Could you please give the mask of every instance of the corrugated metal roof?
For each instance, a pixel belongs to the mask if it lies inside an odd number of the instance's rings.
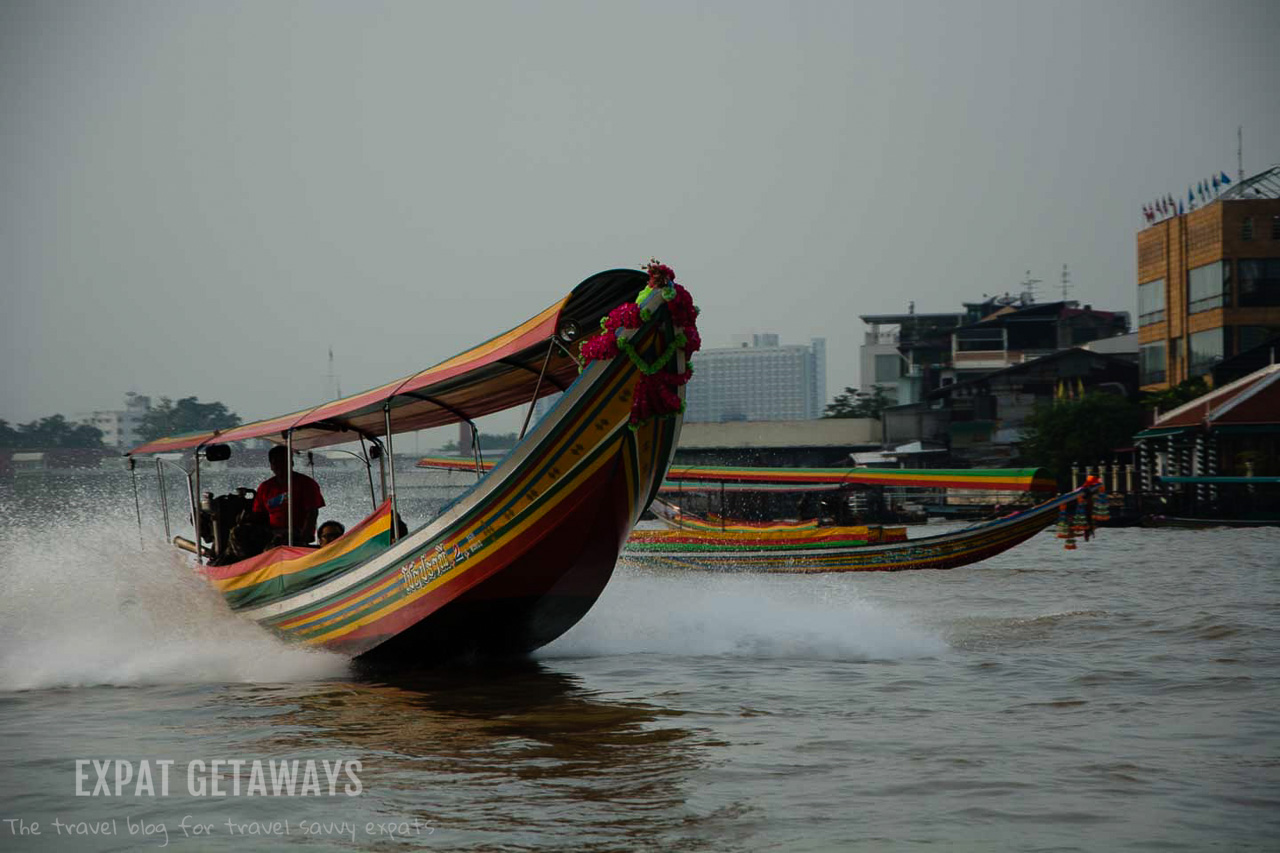
[[[1280,420],[1280,407],[1271,399],[1280,394],[1280,365],[1272,364],[1185,404],[1158,418],[1152,426],[1152,430],[1224,423],[1245,423],[1272,422]]]

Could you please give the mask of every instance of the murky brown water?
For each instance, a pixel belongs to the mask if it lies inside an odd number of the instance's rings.
[[[390,681],[365,679],[336,657],[289,648],[225,612],[217,599],[158,547],[141,551],[128,480],[95,476],[51,479],[39,488],[0,494],[0,841],[4,849],[99,850],[162,846],[193,850],[308,849],[897,850],[927,845],[950,850],[1276,849],[1280,816],[1280,530],[1105,530],[1097,542],[1066,553],[1050,533],[984,564],[955,571],[806,577],[655,573],[624,565],[588,619],[528,663],[407,673]],[[359,762],[359,796],[189,796],[186,769],[212,760]],[[76,759],[174,761],[170,796],[76,797]],[[358,488],[336,483],[327,490],[339,518],[362,510]],[[440,492],[406,477],[424,513]],[[105,821],[106,835],[55,835],[54,819],[86,832]],[[15,833],[39,822],[40,836]]]

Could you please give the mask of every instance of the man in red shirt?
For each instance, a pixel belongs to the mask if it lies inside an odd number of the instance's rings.
[[[251,512],[265,517],[275,537],[275,545],[287,542],[289,519],[291,515],[294,533],[293,545],[302,545],[310,543],[314,537],[319,509],[326,505],[319,487],[312,478],[295,471],[292,475],[293,498],[291,512],[288,491],[289,469],[293,465],[285,446],[276,445],[269,450],[268,459],[273,475],[258,486]]]

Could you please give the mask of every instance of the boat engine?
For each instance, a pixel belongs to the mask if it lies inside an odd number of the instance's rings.
[[[200,537],[203,542],[211,543],[210,556],[210,563],[216,565],[232,562],[240,558],[229,555],[230,532],[251,511],[255,494],[254,488],[236,487],[235,492],[215,497],[210,493],[205,493],[200,502]]]

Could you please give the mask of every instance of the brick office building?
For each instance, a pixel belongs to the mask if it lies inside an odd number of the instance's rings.
[[[1137,234],[1140,371],[1142,390],[1160,390],[1197,376],[1207,376],[1218,362],[1256,346],[1280,330],[1280,165],[1241,181],[1201,208],[1153,224]]]

